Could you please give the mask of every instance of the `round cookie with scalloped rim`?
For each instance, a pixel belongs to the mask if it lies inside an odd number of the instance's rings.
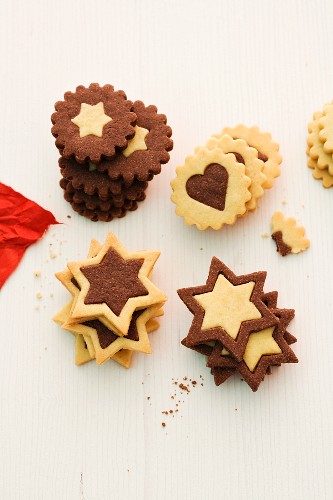
[[[264,162],[258,158],[258,152],[255,148],[251,148],[243,139],[233,139],[230,135],[224,134],[219,138],[212,136],[208,141],[205,147],[208,149],[213,149],[216,147],[220,148],[225,153],[233,153],[236,157],[237,161],[245,165],[245,175],[251,179],[251,185],[248,187],[251,194],[251,198],[246,204],[247,211],[254,211],[256,208],[258,199],[262,197],[264,193],[264,189],[263,186],[267,180],[266,176],[263,172],[264,166]]]
[[[245,175],[245,166],[237,161],[233,154],[225,154],[218,148],[211,149],[201,148],[193,155],[187,157],[184,164],[176,169],[176,177],[170,182],[173,192],[171,199],[176,205],[176,213],[184,218],[187,225],[196,225],[198,229],[204,230],[210,227],[216,230],[221,229],[224,224],[234,224],[238,216],[244,215],[246,211],[246,203],[251,199],[251,194],[248,189],[251,183],[251,179]]]
[[[279,153],[279,144],[273,141],[270,132],[261,132],[258,126],[249,127],[241,124],[233,128],[231,127],[225,127],[220,134],[213,135],[218,138],[225,133],[236,139],[244,139],[250,147],[255,148],[258,152],[258,158],[264,162],[264,166],[263,173],[266,175],[267,179],[263,186],[266,190],[272,187],[275,179],[280,175],[280,165],[282,161],[282,157]]]
[[[308,128],[309,134],[307,139],[308,149],[308,154],[316,163],[318,170],[328,170],[329,175],[333,175],[333,158],[332,154],[325,152],[324,145],[320,137],[320,120],[324,115],[322,111],[314,112],[313,121],[309,123]]]

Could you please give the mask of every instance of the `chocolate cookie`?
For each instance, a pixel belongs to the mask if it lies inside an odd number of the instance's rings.
[[[112,196],[121,195],[126,192],[144,191],[147,187],[147,182],[135,181],[129,184],[125,184],[122,179],[115,180],[111,180],[107,174],[94,170],[89,170],[88,166],[79,164],[73,160],[69,160],[61,157],[59,160],[59,164],[62,176],[66,179],[71,181],[73,187],[77,190],[82,190],[89,195],[97,195],[104,200],[108,200]]]
[[[107,85],[100,87],[97,83],[93,83],[88,87],[78,86],[75,93],[65,92],[64,101],[58,101],[55,105],[56,112],[52,114],[51,120],[53,124],[51,131],[56,139],[55,143],[62,156],[68,159],[74,157],[79,164],[90,161],[96,164],[103,159],[111,159],[115,156],[117,147],[119,150],[127,148],[128,142],[135,134],[136,114],[131,111],[132,102],[126,99],[126,94],[122,91],[114,91],[113,86]]]
[[[127,209],[124,208],[112,207],[108,212],[104,212],[99,210],[91,210],[86,207],[85,204],[78,204],[72,201],[71,205],[73,210],[84,217],[89,219],[94,222],[98,221],[109,222],[116,218],[121,218],[126,215]],[[132,201],[130,209],[128,208],[129,211],[133,211],[137,209],[137,202]]]
[[[126,183],[132,183],[134,179],[145,181],[152,179],[153,176],[160,173],[162,164],[169,162],[169,152],[173,147],[173,142],[170,138],[172,134],[171,128],[166,124],[167,120],[165,114],[158,114],[155,106],[151,105],[146,107],[142,101],[137,101],[133,104],[132,111],[136,114],[137,118],[134,137],[128,142],[128,146],[111,161],[102,161],[97,167],[100,172],[108,172],[109,177],[113,180],[123,178]]]

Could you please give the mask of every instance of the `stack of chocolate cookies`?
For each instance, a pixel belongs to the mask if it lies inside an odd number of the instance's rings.
[[[282,309],[277,307],[278,291],[265,293],[263,289],[266,277],[266,272],[255,272],[247,275],[237,276],[222,262],[213,256],[206,284],[178,290],[179,296],[194,316],[188,335],[181,341],[183,345],[200,353],[207,356],[207,365],[210,369],[216,385],[220,385],[233,375],[239,373],[252,390],[256,392],[266,374],[272,374],[272,366],[279,366],[284,363],[295,363],[299,360],[289,346],[296,342],[296,338],[286,330],[294,315],[294,309]]]
[[[62,178],[60,182],[65,198],[76,212],[94,221],[110,221],[116,217],[124,217],[128,211],[136,210],[139,202],[145,199],[148,184],[161,170],[161,165],[169,162],[169,153],[174,145],[171,139],[172,132],[165,115],[157,113],[157,108],[151,105],[146,107],[141,101],[131,102],[123,91],[115,91],[111,85],[100,86],[94,82],[88,87],[78,86],[75,93],[65,92],[64,101],[57,102],[51,119],[53,124],[52,133],[56,139],[55,143],[61,154],[59,161]]]

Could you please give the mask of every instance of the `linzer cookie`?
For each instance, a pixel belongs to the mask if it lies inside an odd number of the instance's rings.
[[[171,184],[173,191],[171,198],[176,205],[176,214],[184,217],[186,224],[191,225],[196,225],[198,229],[203,230],[208,228],[219,229],[225,224],[234,224],[238,216],[243,215],[246,211],[246,203],[250,200],[251,195],[248,189],[251,183],[251,179],[245,175],[245,166],[237,161],[233,154],[225,154],[217,147],[213,149],[201,148],[192,156],[187,157],[183,166],[176,168],[176,178],[172,180]]]
[[[116,148],[123,149],[127,147],[128,141],[135,133],[136,115],[131,111],[132,102],[126,99],[126,94],[122,91],[115,91],[112,85],[105,85],[101,88],[97,83],[93,83],[88,87],[78,86],[75,93],[65,92],[64,101],[58,101],[55,105],[56,111],[51,118],[53,124],[52,133],[56,139],[56,145],[64,158],[75,158],[77,162],[82,163],[89,161],[99,163],[102,158],[111,159],[116,153]]]
[[[166,299],[165,295],[151,282],[150,275],[159,253],[146,251],[129,253],[110,232],[104,246],[93,240],[86,260],[69,264],[67,269],[55,275],[71,293],[72,299],[54,318],[62,327],[76,336],[76,361],[79,365],[96,358],[97,364],[101,364],[111,358],[128,367],[130,364],[132,352],[137,351],[147,353],[152,352],[147,334],[158,328],[159,325],[155,318],[163,314],[162,307]]]
[[[296,254],[306,250],[310,245],[310,240],[304,237],[305,231],[304,227],[298,226],[295,218],[285,218],[282,212],[275,212],[272,217],[271,221],[272,239],[276,241],[277,250],[283,257],[291,253]]]
[[[270,375],[272,366],[279,366],[283,363],[297,362],[297,358],[289,346],[297,340],[286,329],[294,315],[294,310],[277,309],[277,292],[264,293],[263,289],[266,273],[260,272],[237,277],[224,264],[214,257],[211,266],[206,285],[178,290],[178,294],[194,316],[188,335],[183,339],[182,344],[208,357],[207,366],[211,369],[216,385],[220,385],[233,375],[238,372],[255,392],[258,388],[266,373]]]

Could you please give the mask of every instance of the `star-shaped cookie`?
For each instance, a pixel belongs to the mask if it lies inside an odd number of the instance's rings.
[[[152,283],[148,277],[159,255],[159,252],[144,251],[131,253],[124,248],[112,233],[109,233],[105,243],[96,257],[81,261],[69,263],[68,267],[80,288],[72,314],[73,318],[94,318],[104,317],[115,327],[118,334],[127,335],[133,313],[136,309],[143,309],[156,304],[162,305],[166,300],[165,295]]]
[[[211,354],[208,359],[207,366],[211,368],[214,376],[222,377],[230,376],[232,369],[237,370],[243,377],[253,391],[257,390],[269,367],[286,363],[298,363],[297,358],[289,345],[297,340],[285,330],[294,316],[294,310],[290,309],[272,309],[272,311],[278,319],[278,325],[254,332],[249,336],[242,362],[237,362],[223,346],[220,342],[216,342]],[[226,370],[226,374],[222,374],[222,370]],[[223,382],[218,380],[219,384]]]
[[[194,316],[186,341],[188,347],[213,341],[220,341],[226,349],[228,349],[237,360],[241,362],[249,336],[253,332],[274,326],[279,322],[263,301],[263,287],[266,276],[266,272],[258,272],[247,275],[237,276],[223,263],[213,256],[206,285],[177,290],[180,297]]]

